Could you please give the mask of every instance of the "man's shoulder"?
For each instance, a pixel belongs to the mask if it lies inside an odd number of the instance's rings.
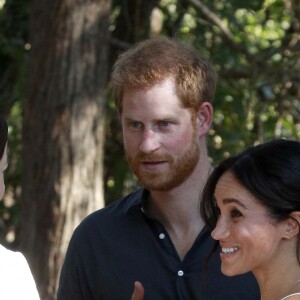
[[[114,224],[119,222],[117,221],[123,218],[127,218],[128,212],[135,209],[140,207],[141,200],[143,192],[143,189],[140,189],[131,193],[120,199],[119,199],[105,207],[94,212],[87,216],[80,224],[77,228],[77,230],[80,229],[92,227],[106,225],[113,223]]]
[[[141,203],[143,189],[139,189],[139,190],[133,192],[117,200],[103,208],[97,211],[96,211],[88,216],[87,219],[92,218],[90,219],[97,218],[97,219],[100,217],[104,218],[107,216],[111,217],[113,215],[126,214],[132,207],[137,206]]]

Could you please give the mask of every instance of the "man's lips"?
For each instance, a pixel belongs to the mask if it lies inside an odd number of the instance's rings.
[[[157,164],[167,162],[165,161],[144,161],[141,163],[146,164]]]
[[[165,163],[166,165],[166,161],[143,161],[142,164],[144,167],[149,168],[155,168],[163,166]]]

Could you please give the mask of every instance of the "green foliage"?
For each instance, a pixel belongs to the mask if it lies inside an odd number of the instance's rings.
[[[293,31],[294,22],[300,22],[291,13],[293,7],[288,8],[287,1],[202,1],[206,6],[215,19],[195,6],[186,12],[190,18],[183,18],[182,28],[189,26],[184,20],[194,18],[197,22],[197,26],[192,26],[190,31],[179,29],[180,38],[190,42],[213,61],[219,74],[219,82],[214,103],[215,111],[215,119],[209,139],[209,149],[213,160],[217,161],[227,156],[238,152],[250,145],[279,137],[295,139],[300,139],[299,96],[300,92],[299,83],[300,79],[299,72],[299,53],[291,44],[300,43],[299,37]]]
[[[158,9],[162,12],[163,20],[161,35],[173,36],[195,47],[213,62],[219,75],[219,81],[214,101],[215,115],[214,122],[208,137],[208,146],[212,161],[216,162],[228,156],[236,153],[251,145],[278,137],[293,139],[300,139],[300,95],[299,22],[299,7],[296,7],[296,1],[284,0],[204,0],[200,2],[188,0],[160,0]],[[8,190],[12,193],[16,209],[20,192],[21,168],[20,164],[22,107],[24,98],[25,67],[27,42],[28,14],[28,0],[7,0],[0,11],[0,111],[7,116],[10,124],[10,151],[11,161],[7,176]],[[107,109],[108,113],[106,143],[105,167],[106,197],[108,203],[117,199],[123,194],[136,187],[134,177],[128,169],[123,152],[121,131],[111,95],[109,95]],[[113,5],[110,30],[114,31],[116,17],[127,1],[114,0]],[[17,217],[17,213],[10,211],[8,220],[14,220],[13,215]],[[2,205],[0,212],[3,216],[8,210]]]

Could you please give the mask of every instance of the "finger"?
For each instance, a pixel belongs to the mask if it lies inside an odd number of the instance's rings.
[[[131,300],[143,300],[144,298],[144,288],[142,284],[138,281],[137,280],[134,284],[134,290]]]

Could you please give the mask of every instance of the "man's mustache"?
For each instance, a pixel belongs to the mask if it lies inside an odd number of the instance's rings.
[[[172,158],[171,156],[166,154],[162,155],[157,154],[153,153],[140,153],[136,156],[135,160],[137,161],[144,162],[155,162],[164,161],[168,161],[172,160]]]

